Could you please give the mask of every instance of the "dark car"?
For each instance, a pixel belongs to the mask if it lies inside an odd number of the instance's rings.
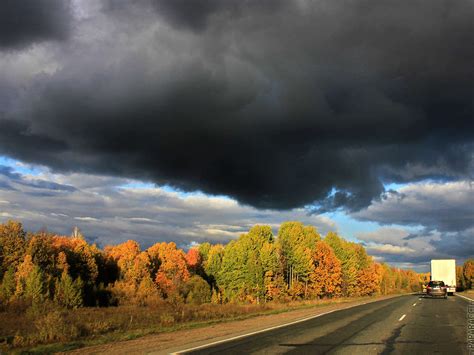
[[[430,281],[427,287],[426,288],[427,293],[426,291],[427,296],[434,297],[442,297],[447,298],[447,288],[444,283],[443,281]]]

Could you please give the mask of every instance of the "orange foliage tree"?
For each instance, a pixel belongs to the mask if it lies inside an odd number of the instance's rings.
[[[468,290],[469,289],[473,288],[474,284],[474,259],[469,259],[464,263],[463,268],[463,274],[465,286]]]
[[[310,292],[313,297],[331,297],[339,295],[341,290],[342,276],[340,261],[336,258],[335,253],[329,245],[323,241],[318,241],[312,254],[312,258],[314,265],[314,269],[310,277]]]
[[[186,255],[186,262],[188,266],[188,267],[191,271],[196,272],[201,268],[201,264],[202,260],[199,250],[196,248],[191,248]]]
[[[175,243],[171,242],[170,243],[162,242],[151,246],[147,251],[151,258],[155,260],[155,264],[160,266],[159,267],[156,273],[155,282],[162,293],[164,297],[178,296],[180,289],[190,276],[187,266],[186,257],[183,251],[177,248]]]
[[[380,292],[381,276],[383,271],[381,266],[375,263],[371,263],[366,267],[359,271],[357,277],[358,282],[356,288],[357,295],[364,296],[377,294]]]

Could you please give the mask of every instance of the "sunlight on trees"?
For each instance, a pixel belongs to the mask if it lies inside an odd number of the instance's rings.
[[[191,304],[240,302],[247,303],[283,302],[291,300],[331,298],[343,296],[366,296],[399,292],[419,291],[427,275],[399,269],[374,262],[362,245],[347,241],[332,231],[323,239],[314,227],[294,221],[282,223],[276,237],[270,226],[257,225],[226,245],[205,243],[192,247],[186,253],[171,242],[157,243],[145,250],[141,250],[139,244],[132,240],[100,250],[95,244],[89,244],[80,232],[71,237],[53,235],[45,232],[26,233],[19,222],[9,221],[0,225],[0,303],[6,306],[20,300],[33,306],[46,302],[52,302],[61,307],[73,309],[84,306],[133,305],[145,306],[156,302],[187,303]],[[474,282],[474,260],[469,260],[457,269],[458,284],[464,288],[471,288]]]

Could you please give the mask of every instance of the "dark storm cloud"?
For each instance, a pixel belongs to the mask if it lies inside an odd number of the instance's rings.
[[[192,1],[184,0],[176,0],[172,1],[166,0],[150,0],[159,14],[161,15],[171,23],[176,26],[199,31],[204,29],[207,26],[208,18],[214,14],[223,12],[228,15],[237,16],[250,11],[253,13],[261,11],[274,11],[282,5],[283,0],[263,0],[259,1],[245,0],[229,0],[225,1],[217,0],[196,0]]]
[[[38,41],[49,40],[65,39],[69,31],[69,23],[71,16],[69,1],[59,0],[2,0],[0,7],[0,49],[11,48],[19,48],[24,47]]]
[[[250,2],[199,0],[199,8],[184,1],[138,2],[131,7],[119,2],[120,17],[107,10],[77,25],[78,36],[63,44],[53,58],[54,68],[10,89],[21,97],[14,107],[21,108],[2,113],[1,123],[10,133],[0,132],[0,152],[26,161],[41,163],[63,171],[73,170],[145,179],[187,190],[200,190],[214,194],[225,194],[257,207],[283,209],[314,203],[318,212],[344,208],[357,211],[384,192],[382,181],[405,182],[433,177],[456,180],[472,176],[474,127],[473,113],[474,53],[474,3],[469,0],[448,3],[444,1],[302,1],[254,4]]]

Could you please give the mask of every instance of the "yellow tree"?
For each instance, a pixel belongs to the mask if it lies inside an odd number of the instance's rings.
[[[0,224],[0,280],[2,277],[3,273],[11,267],[16,268],[22,260],[25,250],[25,238],[26,234],[21,223],[19,222],[9,220],[4,224]]]
[[[120,278],[127,279],[127,274],[131,272],[135,264],[136,257],[140,254],[140,248],[138,242],[131,240],[129,240],[124,243],[114,246],[107,246],[103,249],[105,249],[106,257],[116,262],[119,270]]]
[[[114,246],[106,246],[105,248],[106,260],[111,270],[114,264],[118,269],[118,278],[113,285],[111,290],[118,303],[123,304],[134,303],[137,290],[137,259],[140,254],[140,248],[137,242],[129,239],[127,242]]]
[[[464,281],[467,289],[469,289],[473,288],[474,284],[474,259],[469,259],[464,263],[463,267],[463,271]]]
[[[24,258],[23,262],[19,265],[18,269],[15,275],[16,281],[16,286],[15,297],[22,297],[25,292],[26,285],[26,281],[29,275],[33,270],[35,266],[33,263],[31,255],[27,254]]]
[[[336,257],[340,260],[342,271],[342,294],[345,296],[350,296],[355,295],[357,283],[357,277],[358,267],[362,263],[358,261],[357,249],[353,247],[355,243],[348,242],[335,233],[330,231],[325,238],[324,241],[329,244],[335,253]],[[363,260],[363,253],[361,256]]]

